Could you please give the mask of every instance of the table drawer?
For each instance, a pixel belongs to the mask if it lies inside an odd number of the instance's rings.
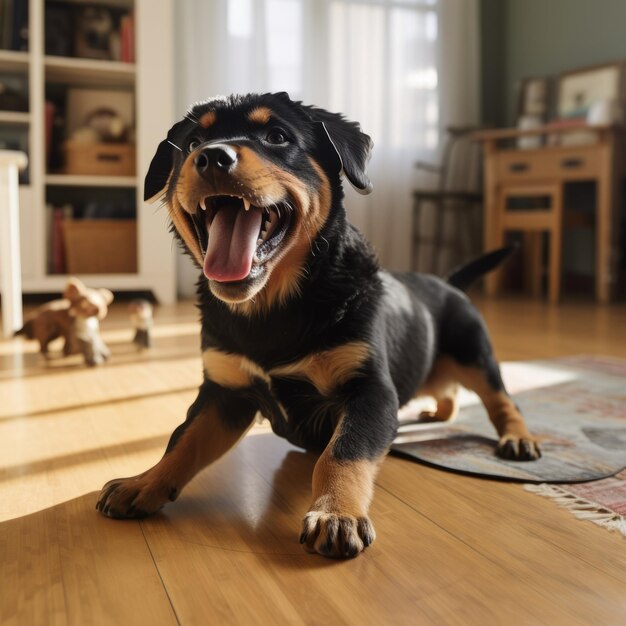
[[[497,165],[498,177],[501,181],[514,181],[541,180],[554,178],[565,179],[586,179],[596,177],[599,171],[600,151],[596,149],[580,149],[568,151],[561,150],[550,153],[543,151],[518,151],[504,152],[498,155],[498,161]]]

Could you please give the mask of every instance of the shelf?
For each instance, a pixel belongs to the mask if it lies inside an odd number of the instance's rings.
[[[25,125],[30,123],[30,114],[27,112],[5,111],[0,110],[0,124],[23,124]]]
[[[54,56],[45,56],[46,82],[67,83],[74,85],[105,86],[134,86],[136,70],[135,64],[118,62],[118,61],[95,60],[78,58]]]
[[[140,274],[77,274],[91,288],[105,287],[117,291],[141,291],[146,290],[146,280]],[[23,283],[23,288],[24,292],[45,293],[61,292],[65,289],[70,274],[46,274],[39,278],[24,278]]]
[[[133,176],[99,176],[55,174],[47,174],[45,177],[45,184],[49,186],[95,187],[123,187],[132,188],[137,186],[137,177]]]
[[[30,55],[28,52],[8,50],[0,49],[0,71],[28,70],[28,67],[30,59]]]
[[[134,4],[132,0],[98,0],[97,5],[102,6],[113,8],[121,8],[132,9]],[[91,0],[64,0],[64,4],[83,5],[88,4],[92,4]]]

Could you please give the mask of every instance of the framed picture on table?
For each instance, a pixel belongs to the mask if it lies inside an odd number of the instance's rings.
[[[554,80],[552,77],[530,77],[522,80],[519,90],[518,113],[518,119],[525,117],[533,117],[545,122],[549,119],[552,113],[553,102]]]
[[[522,130],[531,130],[543,126],[551,116],[553,107],[553,77],[530,77],[524,79],[520,84],[519,93],[517,127]],[[517,140],[517,147],[521,149],[534,149],[543,146],[543,137],[539,135],[520,136]]]
[[[559,78],[556,114],[558,118],[567,119],[577,118],[586,119],[592,107],[599,102],[611,102],[618,103],[623,107],[626,102],[626,87],[625,72],[626,64],[623,60],[611,63],[583,68],[563,73]]]

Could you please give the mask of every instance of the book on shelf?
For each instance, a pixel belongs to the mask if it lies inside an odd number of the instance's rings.
[[[28,51],[28,45],[29,0],[0,0],[0,48],[5,49],[19,51]]]
[[[63,221],[67,219],[72,219],[73,215],[73,207],[69,203],[60,207],[51,206],[50,238],[48,252],[48,272],[51,274],[63,274],[66,270],[66,259],[65,246],[63,232]]]
[[[123,15],[120,20],[120,61],[127,63],[134,63],[135,61],[134,49],[135,45],[134,38],[134,18],[132,13]]]
[[[46,165],[49,169],[51,158],[52,149],[53,127],[55,111],[55,106],[53,102],[49,100],[46,100],[44,108],[45,130],[45,147]]]

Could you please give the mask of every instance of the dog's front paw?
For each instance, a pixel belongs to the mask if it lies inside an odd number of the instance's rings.
[[[509,435],[504,435],[499,442],[496,451],[497,456],[506,460],[523,461],[533,461],[538,459],[542,456],[540,448],[537,442],[531,438],[522,438]]]
[[[175,500],[178,494],[177,489],[173,486],[167,486],[153,482],[144,476],[130,478],[115,479],[105,484],[101,491],[96,507],[101,513],[109,517],[120,519],[129,518],[141,518],[152,514],[161,509],[166,502]]]
[[[316,552],[324,556],[334,558],[352,558],[356,556],[374,541],[376,536],[374,528],[370,520],[366,517],[357,517],[313,510],[307,513],[304,518],[302,532],[300,536],[300,541],[309,552]]]

